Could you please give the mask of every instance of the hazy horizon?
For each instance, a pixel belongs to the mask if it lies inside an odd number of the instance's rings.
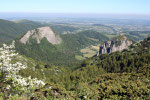
[[[32,17],[37,18],[41,17],[46,18],[54,18],[52,17],[61,18],[112,18],[131,19],[150,19],[150,10],[149,12],[150,7],[150,5],[149,7],[150,1],[148,0],[42,0],[44,1],[38,0],[11,0],[13,1],[7,0],[3,0],[0,4],[0,18],[8,19],[15,18],[27,18]]]
[[[23,18],[27,19],[25,18],[29,19],[27,18],[42,18],[40,17],[45,18],[105,18],[120,19],[147,19],[145,20],[149,19],[148,20],[150,19],[150,15],[146,15],[142,14],[144,15],[136,14],[115,14],[109,13],[111,14],[97,13],[43,13],[39,12],[41,13],[31,12],[33,13],[29,12],[0,12],[0,18],[3,19],[19,18],[21,19]]]

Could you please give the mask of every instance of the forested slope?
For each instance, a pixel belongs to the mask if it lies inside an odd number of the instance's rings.
[[[79,61],[77,61],[76,57],[75,59],[75,55],[82,55],[80,51],[81,49],[91,45],[98,44],[104,41],[109,39],[104,35],[101,33],[93,31],[85,31],[75,34],[64,34],[60,35],[60,37],[62,40],[62,42],[60,44],[56,45],[52,45],[52,44],[48,42],[46,38],[43,38],[40,43],[41,44],[37,44],[37,42],[33,39],[30,40],[32,41],[28,44],[23,44],[18,40],[17,40],[16,44],[16,49],[22,54],[27,56],[28,57],[32,57],[34,59],[46,62],[50,64],[68,66],[76,66],[76,63],[77,65]]]
[[[25,21],[19,22],[17,23],[5,20],[0,19],[0,42],[7,42],[16,38],[24,34],[29,30],[36,28],[40,26],[42,26],[42,24],[36,22],[30,21]]]
[[[1,84],[0,91],[1,91],[0,98],[10,99],[21,99],[19,98],[28,99],[69,99],[73,100],[75,99],[84,100],[89,99],[93,100],[102,99],[115,99],[120,100],[125,99],[129,99],[133,100],[138,99],[150,100],[150,63],[149,65],[150,58],[150,36],[142,41],[131,46],[129,50],[125,50],[121,52],[116,52],[109,54],[104,54],[97,57],[90,58],[86,60],[77,68],[73,70],[65,67],[60,67],[51,65],[47,65],[46,63],[41,62],[37,62],[30,58],[18,56],[11,58],[16,67],[14,68],[20,68],[15,65],[21,66],[17,75],[22,75],[22,78],[18,77],[20,81],[15,81],[15,83],[11,84],[17,78],[11,78],[7,81],[8,77],[4,78],[4,75],[1,70],[0,78],[1,76],[0,83]],[[27,84],[29,81],[29,85],[24,85],[23,87],[19,84],[24,80]],[[1,56],[0,55],[1,59],[5,59],[5,56]],[[1,49],[1,54],[3,54],[3,49]],[[33,89],[27,86],[33,86]],[[29,66],[24,68],[23,66]],[[23,65],[18,63],[23,63]],[[7,67],[8,65],[2,67]],[[34,80],[32,84],[31,81]],[[19,59],[22,58],[22,62],[21,59]],[[14,73],[11,74],[14,75]],[[1,62],[4,63],[6,62]],[[11,67],[13,66],[8,66]],[[26,81],[27,78],[27,83]]]

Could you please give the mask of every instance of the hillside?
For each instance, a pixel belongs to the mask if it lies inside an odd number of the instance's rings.
[[[97,44],[108,39],[107,37],[102,34],[98,32],[92,31],[85,31],[75,34],[63,34],[58,36],[62,39],[60,40],[62,40],[60,44],[54,45],[48,42],[48,39],[44,38],[41,38],[40,42],[38,44],[37,41],[35,39],[31,38],[30,39],[30,43],[28,44],[22,44],[18,39],[16,43],[16,48],[20,53],[29,57],[31,57],[34,59],[43,61],[49,63],[57,65],[74,66],[75,66],[76,63],[80,62],[74,57],[77,55],[83,56],[81,55],[83,54],[79,51],[83,48],[87,47],[91,45]],[[39,33],[34,33],[37,34]],[[96,39],[98,40],[95,40]]]
[[[127,37],[123,35],[120,35],[116,37],[111,40],[107,41],[100,45],[98,54],[96,55],[98,56],[102,54],[108,54],[113,52],[120,51],[127,49],[128,49],[129,46],[133,44],[133,41],[128,39]]]
[[[50,27],[57,33],[59,34],[63,34],[67,33],[65,34],[69,33],[73,33],[73,32],[78,30],[79,28],[72,27],[69,25],[57,25],[53,24],[55,25],[51,24],[50,23]]]
[[[139,99],[137,98],[144,99],[149,99],[150,90],[149,85],[150,87],[150,62],[149,64],[150,58],[150,36],[139,43],[132,45],[129,50],[125,50],[121,52],[116,52],[109,54],[105,54],[85,60],[78,69],[72,72],[68,77],[69,81],[65,82],[65,85],[67,85],[67,90],[74,92],[78,92],[77,93],[75,98],[79,98],[84,99],[86,98],[94,100],[101,99]]]
[[[42,62],[37,62],[30,58],[24,56],[18,55],[15,57],[10,57],[15,64],[15,68],[19,69],[19,73],[16,73],[21,81],[25,80],[25,82],[30,84],[28,86],[24,85],[19,85],[20,81],[17,81],[16,78],[13,78],[15,75],[10,78],[10,80],[6,80],[1,76],[0,82],[2,87],[0,87],[0,91],[2,92],[0,96],[8,99],[13,99],[11,98],[20,99],[20,98],[29,99],[72,99],[70,100],[79,99],[83,100],[88,99],[94,100],[101,99],[140,99],[149,100],[150,96],[150,62],[149,64],[150,58],[150,36],[139,43],[134,44],[130,46],[129,50],[125,50],[120,52],[116,52],[109,54],[104,54],[97,57],[90,58],[85,60],[79,67],[73,70],[63,67],[59,67],[52,65],[48,65]],[[9,61],[8,56],[0,55],[0,59],[5,59]],[[8,50],[6,54],[7,55],[13,51]],[[14,66],[8,67],[8,61],[5,67],[12,68]],[[8,47],[4,45],[4,48],[8,49],[13,46]],[[3,54],[3,49],[0,49],[0,53]],[[21,68],[22,64],[29,67],[22,67]],[[1,63],[5,66],[5,61]],[[34,80],[32,84],[31,85],[30,81]],[[11,82],[16,82],[12,85]],[[33,86],[33,89],[28,87]],[[42,85],[38,86],[40,82]],[[2,72],[0,75],[4,74]],[[11,55],[15,56],[16,54]],[[23,77],[22,80],[20,77]],[[26,82],[27,78],[28,82]],[[16,89],[13,88],[18,88]]]
[[[91,66],[93,66],[104,69],[106,71],[104,72],[115,73],[120,73],[125,72],[129,73],[134,72],[139,72],[143,66],[146,66],[150,64],[149,62],[150,58],[150,44],[149,46],[150,42],[150,37],[149,37],[145,39],[139,43],[134,44],[130,46],[128,50],[124,50],[120,52],[116,52],[108,54],[103,54],[96,57],[93,57],[84,61],[81,65],[82,68],[83,66],[83,69],[90,68],[95,68]]]
[[[42,24],[30,21],[26,22],[22,21],[23,22],[19,22],[17,23],[5,20],[0,19],[0,34],[1,38],[0,36],[0,42],[7,42],[16,38],[22,35],[28,31],[29,30],[36,28],[40,26],[42,26]]]
[[[3,45],[3,48],[0,48],[0,99],[25,99],[53,99],[51,100],[60,99],[68,99],[72,100],[76,99],[83,100],[89,99],[93,100],[102,99],[118,99],[116,100],[125,99],[143,99],[149,100],[150,96],[150,59],[150,37],[147,38],[140,42],[135,43],[131,44],[128,48],[123,50],[111,52],[107,54],[103,54],[89,58],[85,57],[85,55],[90,47],[92,51],[93,46],[105,43],[110,39],[103,33],[100,33],[96,31],[90,30],[82,31],[75,34],[58,34],[49,27],[41,27],[36,29],[31,29],[31,31],[26,32],[29,37],[27,39],[24,33],[21,38],[16,39],[15,48],[19,54],[14,51],[14,45],[9,46]],[[61,40],[61,43],[56,44],[49,40],[51,37],[56,39],[55,35],[59,36]],[[124,37],[120,36],[112,39],[112,41],[120,39],[131,41]],[[121,43],[127,43],[118,41],[113,43],[117,45],[117,47]],[[17,22],[17,24],[20,23],[29,22],[25,20]],[[75,58],[77,57],[82,57],[82,61]],[[19,39],[27,40],[21,43]]]
[[[150,31],[126,31],[124,32],[127,37],[135,41],[140,41],[144,39],[145,38],[150,35]]]

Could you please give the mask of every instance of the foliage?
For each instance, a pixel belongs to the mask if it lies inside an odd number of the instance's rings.
[[[44,25],[41,24],[36,22],[28,21],[19,23],[15,23],[10,21],[0,19],[0,33],[1,37],[0,38],[0,42],[7,42],[16,38],[19,36],[23,35],[23,34],[29,30],[42,26]]]
[[[59,34],[62,34],[66,32],[70,33],[75,31],[79,28],[69,27],[71,26],[59,25],[52,25],[54,24],[50,25],[50,26],[53,30],[55,32]]]
[[[18,94],[18,87],[14,88],[13,93],[16,93],[16,95],[11,96],[7,99],[15,98],[16,99],[22,98],[35,100],[36,99],[40,99],[57,100],[64,99],[75,100],[73,99],[82,100],[96,100],[100,99],[121,100],[127,99],[136,100],[140,99],[149,100],[150,98],[150,62],[149,64],[150,58],[150,36],[139,43],[132,45],[129,50],[125,50],[121,52],[117,52],[109,54],[104,54],[97,57],[90,58],[83,61],[80,66],[76,67],[73,71],[68,68],[55,66],[52,64],[48,64],[41,62],[37,62],[30,58],[25,57],[27,64],[31,66],[21,70],[20,69],[18,75],[24,77],[28,77],[30,74],[32,78],[36,77],[39,79],[45,79],[45,85],[39,88],[33,89],[32,91],[28,91],[28,93],[23,92]],[[2,84],[0,88],[2,92],[0,95],[2,97],[8,93],[4,88],[12,83],[7,82],[6,84],[1,77],[1,82]],[[12,94],[12,91],[8,92]]]
[[[40,43],[41,44],[37,44],[35,40],[34,39],[30,39],[30,43],[25,45],[19,42],[19,40],[15,43],[17,44],[16,47],[17,51],[22,54],[32,58],[39,61],[43,61],[47,63],[62,66],[72,66],[72,67],[76,66],[79,62],[75,57],[77,55],[83,56],[82,55],[82,53],[80,51],[81,49],[91,45],[96,44],[105,40],[109,38],[106,37],[102,34],[97,32],[91,31],[84,31],[86,32],[81,32],[77,34],[64,34],[59,36],[62,38],[62,43],[57,45],[53,45],[48,42],[46,38],[43,38]],[[100,41],[97,41],[89,39],[90,38],[95,38],[99,40]],[[93,36],[95,37],[92,37]]]
[[[145,38],[150,35],[150,31],[126,31],[128,32],[124,32],[127,37],[135,41],[139,41],[144,39]]]
[[[22,69],[26,69],[27,67],[28,66],[21,64],[23,63],[17,62],[13,63],[12,60],[12,58],[18,55],[13,49],[14,47],[15,49],[14,43],[13,41],[12,45],[8,46],[5,44],[4,43],[2,48],[0,48],[0,69],[1,73],[0,75],[1,79],[0,82],[2,86],[0,87],[0,91],[4,94],[0,95],[5,99],[6,99],[6,97],[17,95],[20,95],[25,92],[29,92],[33,90],[31,89],[38,88],[41,86],[43,86],[46,84],[43,81],[39,80],[35,79],[37,78],[31,79],[31,77],[25,78],[24,78],[21,76],[16,74]]]
[[[88,65],[84,64],[86,65],[84,66],[95,65],[99,67],[102,67],[104,69],[108,72],[114,73],[119,72],[138,72],[139,68],[145,66],[145,64],[150,64],[149,62],[150,60],[150,53],[149,51],[150,47],[149,43],[150,37],[148,37],[148,38],[141,42],[135,45],[138,45],[136,46],[132,46],[131,45],[132,49],[121,51],[123,52],[117,52],[109,54],[104,54],[97,57],[92,58],[89,60],[89,64]]]

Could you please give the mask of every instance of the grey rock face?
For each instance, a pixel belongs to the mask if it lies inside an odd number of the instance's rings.
[[[119,39],[114,40],[105,42],[105,43],[100,46],[99,51],[97,55],[98,56],[101,54],[105,54],[114,52],[119,51],[121,51],[125,49],[129,49],[128,48],[132,43],[132,41],[128,40],[125,36]]]
[[[44,36],[48,41],[49,43],[54,44],[59,44],[61,42],[61,38],[53,32],[51,28],[47,26],[46,27],[42,27],[32,30],[28,31],[20,40],[20,42],[25,44],[28,43],[29,43],[29,38],[31,37],[36,40],[39,45],[40,42],[42,38],[43,40]]]

